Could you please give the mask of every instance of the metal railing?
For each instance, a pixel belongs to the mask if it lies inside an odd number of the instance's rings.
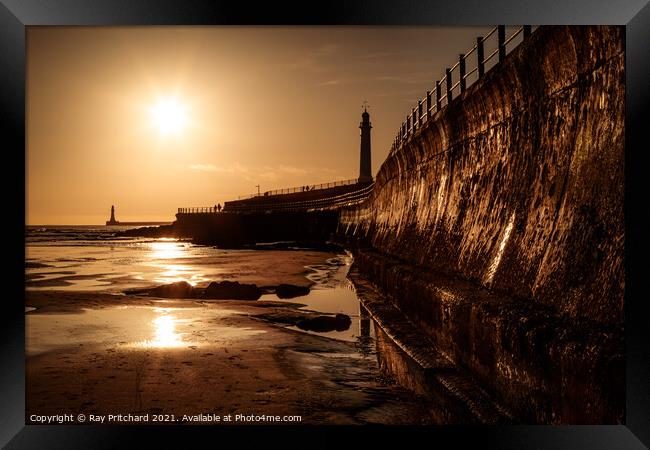
[[[285,202],[280,200],[266,204],[228,204],[226,212],[233,213],[266,212],[282,211],[293,212],[300,212],[333,209],[345,206],[351,206],[360,203],[368,198],[372,191],[374,183],[369,184],[369,185],[357,190],[335,196],[325,198],[301,201]]]
[[[310,191],[348,185],[357,184],[359,179],[355,179],[351,179],[318,184],[301,186],[274,190],[253,194],[238,197],[238,200],[242,200],[265,196],[281,195],[285,194]]]
[[[425,123],[436,113],[453,100],[455,90],[459,90],[461,94],[472,84],[484,76],[486,72],[486,66],[494,57],[498,55],[498,63],[504,60],[508,51],[508,45],[518,36],[523,33],[523,42],[532,34],[532,26],[526,24],[515,30],[511,36],[506,39],[506,28],[503,24],[491,29],[487,35],[477,37],[475,45],[466,53],[461,53],[457,62],[449,68],[445,68],[445,74],[441,79],[436,81],[433,90],[428,90],[425,97],[417,101],[417,106],[413,108],[401,125],[391,147],[391,154],[411,137]],[[490,39],[496,32],[496,49],[485,58],[485,48]],[[476,53],[476,66],[468,72],[466,65],[472,53]],[[454,73],[457,69],[458,74],[456,75],[457,81],[453,83]],[[470,76],[475,79],[470,82]]]
[[[224,207],[220,212],[214,207],[190,207],[178,208],[178,214],[215,214],[225,212],[229,213],[279,211],[305,211],[321,209],[329,209],[352,205],[360,202],[366,199],[372,191],[373,183],[368,185],[354,191],[319,199],[291,201],[284,201],[278,198],[277,201],[264,203],[252,203],[226,202]]]
[[[186,214],[213,213],[217,213],[217,208],[213,206],[214,207],[190,207],[178,208],[178,213]]]

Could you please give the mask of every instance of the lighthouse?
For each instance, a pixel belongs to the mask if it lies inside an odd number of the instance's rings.
[[[115,216],[114,206],[111,206],[111,216],[109,221],[106,221],[106,225],[108,226],[113,225],[117,225],[120,223],[116,221]]]
[[[370,133],[372,127],[369,118],[369,114],[364,106],[364,111],[362,114],[362,120],[359,127],[361,131],[360,134],[361,138],[360,147],[360,160],[359,183],[366,182],[372,182],[373,180],[371,168],[371,142]]]

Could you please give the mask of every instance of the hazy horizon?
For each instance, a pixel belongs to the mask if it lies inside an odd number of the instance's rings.
[[[109,218],[111,205],[115,205],[117,221],[173,221],[177,207],[209,206],[256,192],[258,184],[261,191],[356,178],[359,170],[359,124],[364,100],[369,102],[372,126],[372,171],[374,176],[386,157],[400,122],[460,54],[472,48],[476,37],[489,31],[487,27],[27,27],[27,73],[26,224],[31,225],[101,225]],[[176,112],[169,123],[151,123],[161,105]]]

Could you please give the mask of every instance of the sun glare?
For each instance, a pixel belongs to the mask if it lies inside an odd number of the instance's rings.
[[[150,117],[152,126],[158,129],[161,135],[170,135],[179,133],[185,129],[188,123],[188,112],[187,107],[175,98],[164,98],[157,101],[150,109]]]

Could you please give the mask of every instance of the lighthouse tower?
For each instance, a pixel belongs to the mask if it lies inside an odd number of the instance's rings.
[[[369,118],[369,114],[364,106],[364,111],[362,114],[362,120],[359,127],[361,131],[360,134],[361,138],[360,149],[360,162],[359,183],[373,181],[371,166],[371,141],[370,137],[371,125]]]
[[[106,221],[106,225],[108,226],[113,225],[117,225],[120,223],[116,221],[114,211],[114,206],[111,206],[111,216],[109,221]]]

